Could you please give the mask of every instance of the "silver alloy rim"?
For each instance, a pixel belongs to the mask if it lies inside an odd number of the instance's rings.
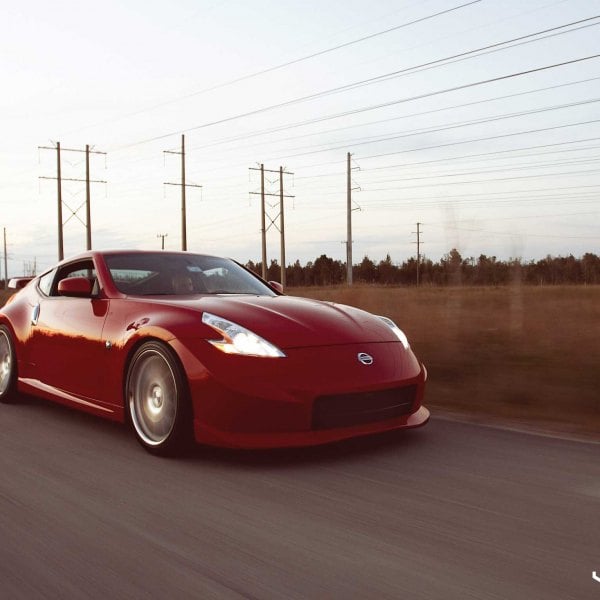
[[[129,381],[128,394],[131,418],[138,434],[147,445],[157,446],[164,442],[169,436],[174,426],[177,412],[177,390],[174,373],[164,356],[156,350],[148,349],[138,356],[133,366]]]
[[[11,377],[12,361],[12,355],[10,343],[6,333],[4,331],[0,331],[0,394],[5,393],[8,388]]]

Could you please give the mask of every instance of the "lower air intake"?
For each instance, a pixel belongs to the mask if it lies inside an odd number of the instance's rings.
[[[375,391],[324,396],[319,397],[314,401],[312,424],[313,429],[325,429],[345,427],[387,420],[412,413],[417,391],[417,385]]]

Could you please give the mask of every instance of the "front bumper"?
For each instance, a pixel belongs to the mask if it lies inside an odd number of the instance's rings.
[[[252,433],[225,431],[216,429],[194,419],[194,432],[197,441],[209,445],[232,448],[260,449],[313,446],[334,442],[356,437],[366,436],[393,430],[415,428],[425,425],[429,421],[430,415],[429,410],[422,405],[412,414],[404,417],[357,426],[324,430],[315,430],[292,432],[268,432]]]
[[[419,427],[429,420],[429,412],[422,404],[427,372],[410,350],[405,350],[400,343],[376,343],[286,350],[286,359],[257,358],[225,355],[206,343],[193,346],[174,340],[173,346],[183,362],[188,378],[194,413],[194,434],[198,442],[217,446],[241,448],[267,448],[317,445],[390,430]],[[366,415],[363,422],[343,414],[338,427],[334,421],[324,426],[315,422],[315,401],[325,396],[334,397],[338,406],[338,398],[361,396],[377,400],[389,390],[402,390],[413,389],[410,406],[366,412],[364,406],[359,407]],[[359,352],[366,352],[375,358],[372,366],[361,365],[356,358]]]

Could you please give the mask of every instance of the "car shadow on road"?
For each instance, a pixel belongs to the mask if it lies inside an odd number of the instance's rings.
[[[126,426],[118,422],[96,416],[92,414],[41,398],[24,394],[19,394],[18,401],[3,408],[14,411],[21,410],[20,418],[36,423],[47,422],[47,427],[51,426],[67,430],[71,428],[75,431],[89,435],[98,435],[110,439],[110,443],[120,444],[129,439],[135,443],[131,444],[132,448],[136,448],[135,440],[133,435]]]
[[[323,445],[293,448],[279,448],[259,450],[235,449],[213,447],[199,444],[187,449],[183,455],[168,458],[152,457],[158,461],[169,461],[176,460],[188,464],[220,464],[224,466],[251,468],[282,468],[305,465],[344,462],[390,454],[417,455],[420,448],[429,446],[432,442],[429,424],[424,427],[408,430],[400,430],[368,435]],[[72,428],[80,434],[84,429],[86,435],[95,435],[102,436],[107,444],[114,444],[116,452],[140,452],[142,457],[146,453],[135,440],[135,436],[128,426],[42,399],[26,395],[21,395],[17,404],[36,415],[30,414],[28,418],[42,418],[67,429]]]
[[[283,468],[314,463],[318,464],[344,462],[389,454],[408,453],[412,454],[418,452],[419,448],[432,442],[426,428],[420,428],[411,430],[393,431],[354,438],[342,441],[315,446],[292,448],[280,448],[261,450],[230,449],[204,446],[200,445],[193,448],[183,460],[200,463],[205,462],[220,463],[225,465],[264,468]]]

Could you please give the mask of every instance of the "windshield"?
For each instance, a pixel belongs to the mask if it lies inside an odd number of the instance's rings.
[[[123,294],[144,296],[151,295],[229,294],[245,294],[275,296],[273,291],[259,279],[230,259],[208,256],[183,253],[155,252],[129,253],[105,255],[105,261],[117,289]]]

